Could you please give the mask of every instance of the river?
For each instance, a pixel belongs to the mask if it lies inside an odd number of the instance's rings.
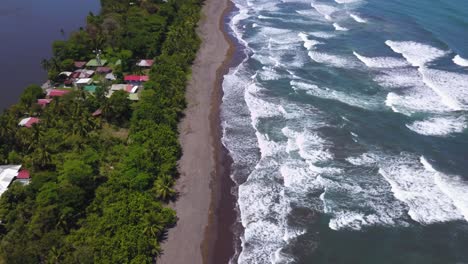
[[[0,69],[1,84],[0,89],[0,109],[4,109],[17,102],[20,95],[25,87],[30,84],[42,84],[46,79],[46,72],[41,68],[40,61],[51,56],[51,45],[54,40],[62,39],[71,32],[85,25],[86,17],[90,11],[97,13],[100,7],[99,0],[76,1],[68,0],[3,0],[0,9],[0,56],[1,60]]]

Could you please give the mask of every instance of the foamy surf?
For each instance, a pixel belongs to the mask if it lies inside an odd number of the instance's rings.
[[[332,20],[332,18],[331,16],[338,10],[336,7],[329,5],[325,4],[313,3],[315,2],[311,3],[311,6],[320,14],[327,20]]]
[[[341,26],[337,23],[333,23],[333,27],[334,27],[336,31],[348,31],[349,29],[345,27]]]
[[[388,46],[395,52],[400,54],[413,66],[419,67],[424,65],[435,60],[444,56],[448,53],[447,52],[429,45],[412,41],[394,41],[388,40],[384,43]]]
[[[466,118],[462,117],[434,117],[424,120],[420,121],[416,121],[410,124],[406,125],[409,129],[417,133],[422,135],[435,136],[445,136],[449,135],[453,133],[460,133],[464,131],[467,127]]]
[[[352,13],[350,13],[350,17],[356,21],[356,22],[361,23],[367,23],[368,21],[360,16],[356,14]]]
[[[444,193],[435,182],[438,172],[426,169],[423,162],[418,162],[418,160],[407,154],[401,154],[400,156],[386,162],[383,165],[378,171],[388,182],[395,197],[403,202],[409,207],[408,214],[413,220],[423,224],[430,224],[440,222],[459,220],[463,219],[463,215],[454,204],[451,198]]]
[[[356,52],[352,53],[362,62],[368,67],[373,68],[392,68],[405,67],[410,65],[405,61],[405,60],[397,58],[387,57],[366,57],[361,55]]]
[[[301,38],[300,39],[304,42],[304,44],[303,46],[308,50],[314,49],[316,45],[323,44],[323,43],[318,41],[309,39],[307,34],[306,34],[302,32],[297,35]]]
[[[460,66],[464,67],[468,67],[468,59],[465,59],[460,56],[461,55],[457,55],[452,59],[454,63]]]
[[[424,156],[421,156],[420,160],[426,170],[435,174],[434,180],[436,184],[448,197],[452,199],[453,203],[458,210],[462,213],[466,221],[468,221],[468,195],[465,194],[468,192],[468,182],[462,179],[461,177],[452,175],[449,176],[438,171],[430,164]]]

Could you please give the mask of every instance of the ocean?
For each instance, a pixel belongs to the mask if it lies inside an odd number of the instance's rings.
[[[52,56],[52,42],[56,40],[63,40],[73,31],[78,30],[80,26],[85,26],[86,17],[90,11],[98,14],[100,7],[100,0],[75,1],[69,0],[1,0],[0,9],[0,57],[2,61],[0,65],[0,76],[1,80],[0,91],[0,113],[11,105],[18,102],[20,95],[26,87],[31,84],[42,85],[47,79],[47,75],[41,66],[41,60]]]
[[[468,0],[320,0],[233,0],[236,7],[229,18],[229,32],[238,46],[236,57],[242,62],[230,69],[223,82],[224,95],[221,110],[223,142],[233,160],[231,176],[236,185],[233,191],[237,199],[239,220],[243,228],[235,231],[242,244],[236,257],[237,263],[468,263]]]

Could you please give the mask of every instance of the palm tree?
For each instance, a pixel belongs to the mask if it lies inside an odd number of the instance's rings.
[[[172,188],[173,183],[173,179],[168,175],[163,174],[165,175],[162,175],[156,180],[155,185],[156,196],[164,201],[166,201],[170,198],[175,194],[175,192]]]

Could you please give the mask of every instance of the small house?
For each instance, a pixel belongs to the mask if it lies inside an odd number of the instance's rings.
[[[140,67],[142,67],[147,68],[152,67],[153,63],[154,65],[154,60],[145,59],[143,60],[138,61],[136,65]]]
[[[81,78],[89,78],[93,76],[95,72],[96,71],[85,69],[78,69],[80,70],[76,70],[71,76],[71,77],[76,79]]]
[[[13,180],[18,176],[21,165],[4,165],[0,166],[0,195],[1,195],[6,191]]]
[[[16,177],[16,181],[17,181],[23,184],[29,184],[31,178],[30,176],[30,172],[27,170],[24,169],[19,171],[17,176]]]
[[[78,79],[75,81],[75,85],[78,87],[83,87],[89,85],[91,85],[93,81],[91,78],[80,78],[82,79]]]
[[[107,80],[112,81],[116,80],[116,77],[115,76],[112,72],[107,74],[106,73],[105,78]]]
[[[145,75],[126,75],[124,78],[125,81],[129,83],[139,83],[149,81],[149,76]]]
[[[129,84],[113,84],[110,88],[108,94],[107,93],[106,97],[110,98],[115,91],[124,91],[129,92],[131,91],[133,86]]]
[[[93,85],[87,85],[86,87],[85,85],[83,89],[88,92],[91,93],[95,93],[98,88],[100,88],[99,86]]]
[[[107,60],[102,60],[102,59],[98,61],[97,59],[93,59],[86,63],[87,68],[88,67],[96,67],[105,66],[107,64]]]
[[[84,68],[86,66],[87,62],[85,61],[75,61],[74,64],[75,68],[80,69]]]
[[[44,107],[48,105],[52,100],[53,99],[38,99],[37,102],[37,104],[41,106],[42,107]]]
[[[25,118],[20,121],[18,125],[24,127],[30,128],[35,124],[39,123],[39,118],[33,117],[27,117],[29,118]]]
[[[112,70],[110,67],[106,67],[100,66],[102,67],[97,67],[96,72],[99,74],[107,74],[113,71]]]
[[[61,97],[71,92],[71,90],[57,89],[53,89],[49,91],[47,95],[49,98],[52,97]]]

